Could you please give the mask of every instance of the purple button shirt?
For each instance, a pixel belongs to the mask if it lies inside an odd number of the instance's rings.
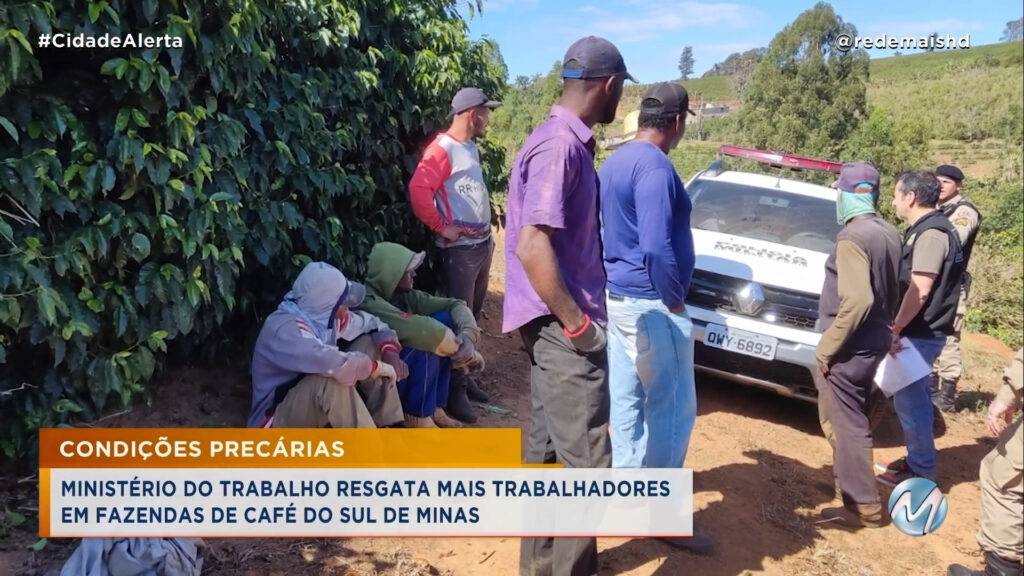
[[[571,111],[555,104],[551,109],[549,119],[533,131],[521,148],[512,170],[506,213],[506,279],[503,312],[503,332],[511,332],[536,318],[552,313],[530,284],[522,264],[515,253],[521,227],[526,226],[546,226],[556,229],[552,242],[563,280],[569,293],[583,312],[603,326],[606,321],[604,290],[606,281],[600,239],[597,173],[594,166],[594,137],[592,131]]]

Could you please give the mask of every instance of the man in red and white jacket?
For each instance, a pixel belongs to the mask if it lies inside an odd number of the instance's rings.
[[[486,294],[493,249],[490,224],[491,216],[490,201],[480,162],[479,152],[474,140],[485,135],[491,110],[500,106],[500,102],[489,99],[480,88],[466,87],[458,91],[452,101],[450,114],[451,125],[427,146],[409,185],[410,199],[416,217],[437,234],[436,242],[441,252],[447,295],[465,301],[475,316],[479,316]],[[449,413],[464,414],[469,407],[459,382],[453,382],[449,400]],[[483,402],[489,401],[486,395],[473,380],[465,382],[470,398]]]

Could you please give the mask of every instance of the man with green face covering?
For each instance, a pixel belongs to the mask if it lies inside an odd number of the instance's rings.
[[[835,475],[844,506],[822,510],[823,516],[852,527],[883,525],[883,513],[873,471],[872,442],[869,420],[874,376],[881,361],[890,348],[893,322],[900,299],[898,280],[903,245],[896,230],[876,213],[879,190],[879,172],[868,162],[861,161],[843,164],[837,184],[837,219],[843,226],[826,264],[826,273],[819,305],[819,314],[823,331],[816,351],[819,367],[815,380],[819,392],[818,405],[823,426],[830,423]]]

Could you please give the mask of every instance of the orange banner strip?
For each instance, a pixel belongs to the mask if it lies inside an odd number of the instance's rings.
[[[51,525],[51,516],[50,512],[51,506],[51,494],[50,490],[51,474],[50,469],[45,468],[39,470],[39,532],[41,538],[49,537]]]
[[[390,467],[403,468],[522,467],[521,431],[517,428],[489,429],[272,429],[226,428],[153,428],[91,429],[49,428],[40,430],[39,468],[381,468]]]

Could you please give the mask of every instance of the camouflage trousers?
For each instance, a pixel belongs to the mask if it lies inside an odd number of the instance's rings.
[[[980,467],[981,503],[980,528],[976,539],[984,550],[995,553],[1005,559],[1020,561],[1024,552],[1024,517],[1021,513],[1021,508],[1024,503],[1024,476],[1022,460],[1024,453],[1024,435],[1021,418],[1019,418],[1001,434],[997,445],[983,460]]]
[[[954,322],[954,332],[946,338],[946,342],[933,367],[933,371],[937,387],[943,384],[951,384],[954,390],[962,375],[962,359],[960,341],[961,331],[963,326],[967,300],[969,295],[970,285],[970,280],[966,278],[961,290]]]

